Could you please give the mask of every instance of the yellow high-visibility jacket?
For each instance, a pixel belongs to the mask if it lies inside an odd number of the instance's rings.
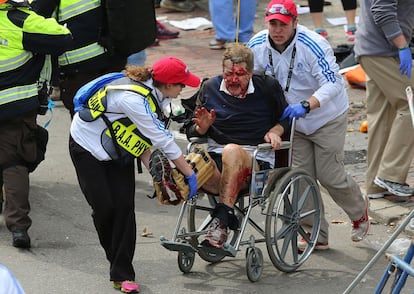
[[[27,7],[16,7],[6,4],[0,4],[0,121],[8,120],[26,112],[30,111],[39,107],[38,94],[38,83],[42,69],[45,63],[45,54],[60,54],[70,48],[73,42],[71,32],[64,26],[58,24],[55,19],[42,17]]]

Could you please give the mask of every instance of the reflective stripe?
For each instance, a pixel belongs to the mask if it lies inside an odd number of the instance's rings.
[[[17,56],[6,59],[7,60],[0,61],[0,72],[4,72],[13,70],[23,65],[34,56],[31,52],[27,51],[22,53]]]
[[[81,111],[81,115],[80,113],[81,118],[85,120],[87,116],[88,121],[92,121],[94,120],[105,112],[106,108],[106,96],[106,88],[102,88],[104,89],[101,89],[91,97],[87,100],[87,104],[89,111]],[[89,119],[88,114],[90,114],[90,118]]]
[[[67,51],[63,54],[59,56],[59,65],[63,66],[80,62],[87,60],[105,53],[105,49],[96,42],[87,46],[76,49],[75,50]]]
[[[41,82],[45,81],[50,82],[51,80],[52,70],[51,57],[50,55],[46,55],[45,57],[45,61],[42,69],[40,75],[39,81]]]
[[[151,95],[149,95],[151,91],[147,88],[139,85],[111,85],[106,87],[107,90],[110,89],[130,90],[138,93],[147,98],[150,104],[151,110],[151,111],[155,113],[157,108],[156,109],[156,105],[153,100]]]
[[[88,122],[96,120],[100,115],[106,111],[106,98],[107,90],[127,90],[135,92],[145,97],[148,101],[152,111],[155,113],[157,109],[156,105],[153,100],[152,95],[150,95],[150,89],[139,85],[133,85],[130,84],[126,85],[109,85],[99,90],[86,101],[87,107],[80,110],[79,115],[81,119]]]
[[[63,22],[75,16],[83,13],[87,11],[91,10],[100,6],[100,1],[98,0],[84,0],[82,1],[78,1],[75,3],[71,5],[64,7],[59,7],[59,17],[58,21],[62,23]]]
[[[1,105],[15,101],[33,97],[38,95],[38,90],[37,85],[36,83],[30,85],[18,86],[0,91],[0,105]]]
[[[133,131],[137,131],[137,127],[132,123],[132,121],[130,125],[124,125],[120,120],[112,122],[112,126],[118,145],[131,154],[136,157],[139,157],[142,153],[150,148],[151,144],[147,142],[136,133]],[[111,137],[110,130],[108,129],[104,132],[110,139]]]

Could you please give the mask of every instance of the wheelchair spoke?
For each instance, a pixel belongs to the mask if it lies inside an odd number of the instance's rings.
[[[310,210],[302,213],[300,214],[300,218],[301,220],[307,217],[312,216],[316,214],[319,214],[319,210],[315,209],[314,210]]]
[[[312,196],[311,193],[311,186],[307,186],[301,195],[300,200],[299,198],[298,209],[299,210],[301,211],[304,207],[306,202],[310,200],[308,199]]]
[[[276,240],[286,239],[289,234],[293,229],[293,228],[292,224],[288,223],[284,223],[280,229],[279,231],[276,225],[274,228],[275,232]]]

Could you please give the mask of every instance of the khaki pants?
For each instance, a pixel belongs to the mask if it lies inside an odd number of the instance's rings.
[[[366,206],[364,198],[358,185],[346,171],[343,163],[344,157],[344,148],[345,136],[347,125],[347,111],[322,127],[312,134],[308,135],[299,132],[295,132],[293,143],[293,166],[301,168],[305,170],[319,182],[328,192],[331,197],[347,214],[351,220],[359,220],[365,212]],[[324,208],[321,198],[322,205],[320,234],[318,240],[320,242],[328,242],[328,223],[325,217]],[[311,226],[313,225],[309,220],[305,220],[302,224]],[[313,206],[313,203],[306,204]]]
[[[414,68],[412,71],[410,80],[406,75],[402,76],[399,72],[399,59],[392,57],[379,57],[361,56],[360,63],[367,75],[367,107],[368,129],[368,152],[367,156],[368,164],[366,179],[366,189],[368,194],[378,193],[384,190],[373,183],[375,176],[391,181],[399,183],[405,183],[407,178],[409,168],[413,159],[414,153],[414,129],[412,125],[411,117],[406,97],[405,89],[408,85],[414,88]]]

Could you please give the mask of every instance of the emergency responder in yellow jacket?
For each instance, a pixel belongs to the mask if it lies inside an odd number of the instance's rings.
[[[28,7],[27,0],[0,0],[0,169],[2,173],[6,198],[6,204],[4,208],[4,215],[6,226],[13,234],[13,246],[23,248],[30,248],[30,239],[27,232],[32,223],[29,216],[30,206],[28,198],[29,192],[29,167],[35,162],[37,157],[36,132],[37,128],[36,119],[39,110],[38,83],[45,60],[45,54],[60,54],[72,45],[72,37],[70,31],[63,26],[58,24],[54,18],[47,19],[37,14]]]
[[[64,24],[70,29],[75,41],[74,47],[58,57],[59,70],[60,76],[60,87],[61,99],[73,118],[74,112],[73,98],[80,87],[99,76],[111,72],[118,72],[124,69],[126,64],[127,56],[123,56],[115,52],[106,44],[102,34],[104,27],[103,7],[100,0],[91,0],[87,1],[79,0],[37,0],[33,2],[33,9],[38,13],[46,17],[54,16],[60,24]]]

